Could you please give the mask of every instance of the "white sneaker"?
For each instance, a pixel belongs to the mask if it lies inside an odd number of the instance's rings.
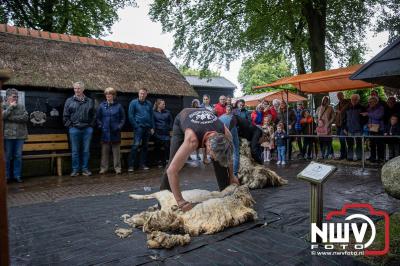
[[[284,165],[287,163],[284,161],[283,160],[281,164]]]
[[[269,158],[264,161],[269,162],[271,161],[271,160]]]
[[[279,161],[275,164],[280,165],[281,163],[281,161]]]

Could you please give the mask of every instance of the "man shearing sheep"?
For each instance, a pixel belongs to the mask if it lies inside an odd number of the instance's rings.
[[[170,152],[170,160],[162,179],[160,190],[171,190],[179,207],[184,211],[188,211],[193,207],[192,203],[186,201],[182,196],[179,184],[179,172],[183,167],[192,152],[199,148],[205,148],[207,154],[209,154],[212,160],[219,188],[221,190],[233,183],[240,183],[233,175],[232,167],[232,137],[229,131],[213,112],[205,109],[185,108],[177,116],[174,121]],[[207,156],[203,156],[203,162],[208,164]]]

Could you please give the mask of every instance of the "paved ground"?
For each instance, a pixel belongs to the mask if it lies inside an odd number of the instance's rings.
[[[74,177],[66,176],[58,177],[54,176],[46,177],[34,177],[25,179],[23,184],[13,183],[8,185],[8,203],[9,207],[46,202],[52,202],[79,197],[103,195],[107,195],[119,192],[129,191],[151,187],[156,190],[160,183],[160,179],[163,173],[163,169],[154,168],[148,171],[137,171],[131,174],[125,173],[121,175],[110,174],[102,175],[96,174],[90,177],[82,176]],[[184,169],[182,175],[184,179],[184,184],[190,181],[203,180],[207,182],[214,182],[214,177],[207,172],[204,176],[205,167],[198,163],[191,163]],[[204,170],[202,171],[193,171],[194,168]],[[190,179],[186,180],[189,175]]]
[[[81,176],[75,177],[64,176],[60,177],[55,176],[39,177],[33,177],[25,179],[23,184],[13,183],[8,185],[8,207],[45,202],[54,202],[72,198],[89,196],[104,195],[149,187],[156,189],[159,185],[159,180],[163,173],[163,169],[153,168],[148,171],[137,171],[131,174],[125,173],[117,176],[111,173],[104,175],[95,174],[90,177]],[[203,165],[193,162],[184,169],[182,175],[184,178],[190,176],[186,182],[206,179],[207,182],[213,182],[214,178],[212,172],[205,174],[201,171],[193,171],[194,168],[206,169]],[[371,164],[367,162],[365,171],[361,171],[361,162],[349,162],[345,160],[338,161],[334,160],[330,160],[325,163],[335,164],[339,167],[344,167],[351,166],[351,169],[355,169],[364,175],[379,175],[370,169],[380,168],[379,165]],[[278,167],[272,163],[267,167],[292,176],[293,165],[296,166],[295,171],[300,171],[299,165],[303,167],[308,162],[302,161],[293,162],[285,167]]]
[[[27,179],[23,184],[9,184],[9,204],[11,253],[13,265],[52,265],[56,264],[73,265],[117,264],[130,265],[143,263],[200,265],[219,264],[258,264],[277,264],[286,265],[301,264],[332,265],[352,265],[359,263],[348,257],[311,256],[309,247],[304,237],[308,231],[308,211],[309,189],[307,184],[296,179],[296,174],[302,170],[307,163],[298,161],[284,167],[270,166],[290,181],[287,186],[251,191],[257,202],[257,212],[274,221],[265,228],[249,228],[239,234],[229,235],[222,239],[208,237],[198,240],[202,243],[198,248],[182,251],[175,249],[170,253],[162,251],[149,251],[145,246],[144,234],[138,231],[129,239],[120,240],[112,234],[115,224],[122,226],[119,216],[124,213],[135,213],[148,207],[127,198],[127,191],[144,192],[144,187],[151,187],[153,191],[157,189],[162,171],[157,169],[118,176],[113,175],[86,177],[47,177]],[[368,169],[364,171],[354,167],[342,167],[329,179],[325,186],[325,213],[340,208],[346,202],[367,202],[378,208],[392,212],[400,209],[400,201],[387,196],[380,183],[379,169]],[[218,189],[211,167],[196,167],[186,167],[182,174],[182,186],[185,189],[195,188]]]

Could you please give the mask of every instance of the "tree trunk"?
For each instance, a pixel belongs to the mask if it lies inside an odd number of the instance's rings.
[[[41,27],[43,30],[51,32],[55,32],[54,27],[54,23],[53,19],[54,13],[54,7],[55,5],[54,0],[46,0],[43,5],[43,15],[44,17],[41,24],[42,24]]]
[[[325,47],[326,29],[326,14],[327,4],[326,0],[303,0],[302,5],[302,12],[305,17],[306,18],[309,36],[309,39],[307,43],[311,61],[311,71],[313,72],[326,70],[326,51]],[[320,105],[322,101],[323,96],[328,95],[328,93],[319,93],[314,96],[314,106],[316,107]]]
[[[301,48],[297,48],[299,49],[295,49],[294,52],[296,64],[297,72],[298,75],[306,73],[304,60],[302,50]]]
[[[308,46],[309,51],[311,60],[311,68],[312,72],[326,70],[326,51],[325,47],[326,29],[326,11],[327,5],[326,0],[304,0],[302,4],[302,12],[306,19],[308,28],[309,35]]]

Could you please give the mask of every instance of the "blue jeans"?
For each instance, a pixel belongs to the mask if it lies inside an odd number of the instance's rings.
[[[286,146],[277,146],[278,157],[278,161],[280,161],[284,162],[285,161],[286,153]]]
[[[6,164],[6,175],[7,179],[9,179],[13,177],[16,179],[20,179],[21,177],[22,161],[22,153],[23,149],[24,139],[4,139],[5,156]],[[13,169],[11,169],[12,161],[13,163]]]
[[[231,130],[233,145],[233,175],[237,177],[239,169],[240,163],[239,144],[239,139],[237,127],[235,127],[231,129]]]
[[[347,151],[346,138],[342,137],[339,137],[340,145],[340,158],[345,159],[347,158]],[[345,136],[344,132],[344,128],[342,127],[337,127],[337,135],[341,136]]]
[[[71,143],[72,163],[72,171],[77,173],[81,169],[84,171],[89,170],[88,164],[90,156],[90,146],[93,130],[93,128],[89,127],[80,129],[73,127],[69,129],[70,143]]]
[[[356,138],[354,141],[354,138],[346,138],[347,148],[347,157],[349,160],[353,160],[354,158],[354,142],[356,145],[356,158],[357,160],[361,160],[362,158],[362,139],[360,138]],[[354,133],[348,132],[348,136],[361,136],[361,132],[356,132]]]
[[[134,166],[137,152],[140,145],[141,143],[141,155],[139,163],[139,167],[143,167],[145,165],[147,156],[148,144],[149,139],[150,135],[150,130],[151,129],[147,128],[140,127],[135,129],[134,136],[134,142],[131,148],[128,165],[130,168]]]

